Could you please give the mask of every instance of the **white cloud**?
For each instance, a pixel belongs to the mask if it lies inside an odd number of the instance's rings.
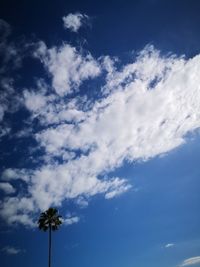
[[[111,191],[106,193],[105,196],[106,199],[110,199],[122,194],[123,193],[124,193],[130,189],[131,187],[131,185],[129,184],[125,185],[125,184],[122,186],[116,186],[116,188],[112,190]],[[120,183],[124,180],[119,179]]]
[[[32,217],[33,215],[41,210],[45,210],[50,206],[60,206],[65,198],[77,199],[81,196],[91,197],[94,195],[102,193],[109,193],[104,197],[110,198],[120,194],[124,191],[128,190],[127,180],[116,178],[109,180],[99,179],[91,173],[92,171],[85,169],[84,165],[79,167],[77,162],[73,160],[65,164],[50,166],[44,166],[39,170],[35,171],[31,179],[26,196],[21,196],[21,194],[15,197],[10,197],[4,200],[0,205],[1,215],[9,224],[17,223],[21,223],[27,226],[34,227],[35,223]],[[22,179],[26,179],[22,177]]]
[[[192,60],[186,61],[181,58],[161,58],[157,51],[149,53],[147,52],[134,63],[125,67],[120,74],[116,72],[113,79],[117,88],[104,99],[95,103],[92,109],[85,113],[85,119],[76,125],[70,124],[63,124],[48,129],[37,134],[36,138],[46,150],[47,153],[57,154],[62,148],[86,151],[90,151],[88,157],[78,162],[88,162],[92,163],[93,169],[97,168],[96,172],[101,172],[102,170],[111,169],[121,164],[124,159],[131,160],[146,159],[169,151],[184,143],[184,136],[189,132],[199,127],[200,113],[198,101],[200,94],[198,82],[198,72],[196,73],[195,80],[190,78],[194,74],[194,70],[200,65],[198,56]],[[150,84],[155,78],[158,79],[157,86],[153,89],[149,89]],[[132,77],[123,87],[122,85],[127,78]],[[134,78],[134,73],[139,76]],[[116,80],[116,76],[121,77]],[[110,81],[107,86],[110,87]]]
[[[18,197],[9,197],[5,198],[3,202],[0,202],[0,209],[1,213],[0,214],[3,219],[9,224],[15,224],[19,223],[28,227],[35,227],[36,225],[32,218],[33,214],[38,212],[38,210],[34,203],[32,198],[22,197],[16,196]]]
[[[7,169],[6,169],[2,172],[1,177],[2,180],[7,181],[19,179],[28,182],[30,178],[30,174],[27,170],[21,169],[15,169],[9,168]]]
[[[3,180],[9,180],[14,178],[14,179],[18,177],[19,176],[17,172],[19,171],[14,169],[9,168],[9,169],[4,170],[1,177],[2,177]]]
[[[15,193],[16,190],[14,188],[10,183],[1,182],[0,185],[0,190],[4,191],[6,194],[10,194]]]
[[[69,15],[63,17],[64,28],[69,29],[74,32],[77,32],[82,25],[88,23],[86,22],[90,19],[89,18],[88,16],[84,14],[77,13],[73,14],[72,13],[68,14]]]
[[[166,248],[174,247],[174,244],[173,243],[169,243],[165,245],[165,249]]]
[[[196,257],[189,258],[183,261],[184,262],[180,265],[179,266],[181,267],[193,265],[198,264],[200,263],[200,256],[196,256]]]
[[[73,47],[67,44],[60,47],[55,47],[48,49],[44,42],[40,42],[37,50],[34,55],[39,58],[52,77],[52,83],[53,87],[58,95],[62,96],[77,90],[84,80],[86,80],[90,78],[94,78],[99,75],[101,71],[99,63],[92,57],[90,53],[85,56],[81,54]]]
[[[11,246],[7,246],[5,247],[0,251],[2,251],[7,254],[11,255],[15,255],[23,252],[25,251]]]
[[[82,152],[80,156],[71,160],[67,163],[53,167],[53,171],[46,167],[40,170],[45,178],[44,187],[49,189],[48,193],[42,189],[45,193],[43,199],[49,192],[53,202],[56,198],[59,204],[65,196],[75,198],[82,194],[91,195],[105,191],[105,197],[110,198],[129,189],[129,185],[124,180],[119,178],[104,180],[98,179],[99,175],[109,172],[122,164],[125,159],[131,161],[143,159],[144,160],[169,151],[184,143],[184,138],[187,133],[196,129],[200,126],[200,111],[198,103],[200,96],[198,68],[200,64],[199,56],[187,61],[183,58],[169,57],[161,57],[158,51],[148,46],[139,56],[135,62],[127,65],[117,72],[113,64],[109,63],[107,83],[104,87],[107,91],[107,96],[94,104],[92,108],[87,111],[82,112],[82,120],[74,124],[67,124],[63,123],[57,126],[50,127],[36,135],[37,140],[45,150],[48,157],[54,157],[64,150],[74,151],[78,150]],[[32,194],[42,188],[39,180],[34,178],[35,183],[32,189]],[[54,185],[53,177],[59,177],[59,189]],[[65,188],[71,189],[66,194]],[[40,203],[46,202],[40,198]],[[49,190],[52,185],[53,191]],[[65,183],[66,187],[60,185]]]
[[[93,170],[83,168],[86,167],[84,163],[79,163],[79,160],[73,160],[61,165],[53,166],[45,166],[34,174],[32,178],[32,185],[30,189],[31,196],[38,207],[42,210],[46,209],[52,205],[56,206],[60,206],[64,198],[68,198],[75,199],[83,195],[90,197],[96,194],[110,192],[114,192],[113,196],[119,194],[118,190],[119,191],[127,190],[127,183],[125,179],[114,178],[110,180],[99,179],[94,175]],[[80,161],[84,160],[82,157]]]
[[[32,113],[32,119],[37,118],[39,119],[40,124],[44,126],[46,125],[47,126],[55,124],[60,124],[64,122],[67,123],[78,123],[84,120],[86,115],[85,112],[80,109],[76,103],[72,100],[68,102],[66,102],[59,98],[54,95],[45,96],[43,93],[37,93],[37,95],[33,95],[35,94],[28,92],[30,91],[26,91],[24,92],[25,98],[25,105],[28,110]],[[38,103],[40,104],[35,105],[34,106],[33,101],[35,97],[38,98]]]
[[[200,65],[200,55],[186,61],[183,57],[167,56],[161,56],[159,52],[152,47],[146,47],[139,55],[134,62],[117,69],[115,61],[108,57],[100,61],[95,60],[91,55],[87,56],[82,55],[74,48],[65,44],[61,47],[54,47],[49,50],[42,41],[35,55],[42,60],[44,65],[52,76],[52,84],[55,92],[46,87],[35,92],[31,89],[24,92],[26,106],[34,116],[36,116],[43,128],[34,135],[39,147],[43,149],[43,162],[39,161],[41,166],[34,170],[24,170],[8,169],[3,171],[2,178],[7,181],[14,179],[20,179],[27,184],[25,196],[19,193],[16,197],[7,197],[1,205],[1,216],[10,223],[19,222],[33,226],[34,211],[46,210],[50,206],[61,206],[64,200],[72,198],[77,204],[79,199],[88,199],[97,194],[103,194],[107,200],[123,193],[131,188],[130,184],[124,177],[111,177],[110,173],[126,161],[131,162],[145,160],[168,152],[184,143],[186,135],[200,127],[200,77],[199,73]],[[89,78],[94,78],[106,69],[106,79],[102,81],[102,98],[92,102],[88,97],[75,101],[72,95],[70,99],[68,93],[76,91],[83,81]],[[31,103],[33,99],[37,99],[35,107]],[[173,244],[167,244],[167,248]]]
[[[66,218],[65,218],[61,221],[63,221],[63,224],[68,225],[75,224],[73,223],[78,223],[80,219],[79,217],[75,216],[74,217],[70,216]]]
[[[26,90],[24,91],[25,105],[30,111],[37,111],[42,108],[46,105],[46,99],[44,95],[33,93],[35,92],[30,92]]]

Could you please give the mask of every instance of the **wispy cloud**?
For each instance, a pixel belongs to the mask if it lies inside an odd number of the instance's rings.
[[[180,265],[179,266],[181,267],[193,265],[198,264],[200,263],[200,256],[196,256],[196,257],[189,258],[183,261],[184,262]]]
[[[4,122],[5,114],[15,113],[19,108],[21,104],[19,94],[15,90],[15,74],[14,76],[15,71],[19,69],[21,66],[23,50],[23,46],[21,45],[19,50],[19,43],[17,42],[11,41],[10,36],[12,32],[11,26],[4,20],[0,19],[0,57],[1,61],[0,70],[0,91],[1,89],[0,98],[0,123],[2,124],[0,128],[0,139],[5,136],[9,134],[11,130],[11,126],[8,122]]]
[[[81,26],[85,25],[88,22],[89,18],[86,14],[76,13],[73,14],[72,13],[68,14],[69,15],[63,17],[64,28],[68,29],[74,32],[77,32]]]
[[[21,253],[23,253],[25,251],[11,246],[7,246],[3,248],[2,247],[1,251],[7,254],[11,255],[15,255]]]
[[[67,216],[67,217],[63,219],[63,223],[66,225],[70,225],[76,223],[78,223],[80,219],[78,216]]]
[[[175,246],[175,244],[173,243],[169,243],[165,245],[165,248],[170,248]]]

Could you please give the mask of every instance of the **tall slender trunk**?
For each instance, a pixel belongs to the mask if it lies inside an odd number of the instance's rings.
[[[51,229],[52,231],[51,227],[51,223],[49,226],[49,262],[48,266],[51,267],[51,231],[52,233]]]

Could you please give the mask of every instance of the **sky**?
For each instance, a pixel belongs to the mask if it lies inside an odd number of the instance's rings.
[[[52,243],[52,266],[89,267],[176,267],[192,266],[200,267],[200,193],[200,171],[199,167],[200,151],[200,31],[200,2],[196,0],[148,0],[82,1],[78,0],[26,1],[2,0],[0,4],[0,176],[0,259],[2,267],[38,267],[47,266],[48,252],[48,234],[37,230],[37,221],[40,213],[51,207],[56,207],[62,216],[63,223],[59,231],[53,232]]]

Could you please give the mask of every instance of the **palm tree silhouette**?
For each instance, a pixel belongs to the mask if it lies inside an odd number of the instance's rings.
[[[59,219],[63,216],[58,215],[58,213],[57,209],[50,207],[49,209],[44,212],[41,213],[38,221],[38,225],[39,229],[45,231],[49,230],[49,254],[48,267],[51,267],[51,232],[57,230],[62,223],[61,219]]]

